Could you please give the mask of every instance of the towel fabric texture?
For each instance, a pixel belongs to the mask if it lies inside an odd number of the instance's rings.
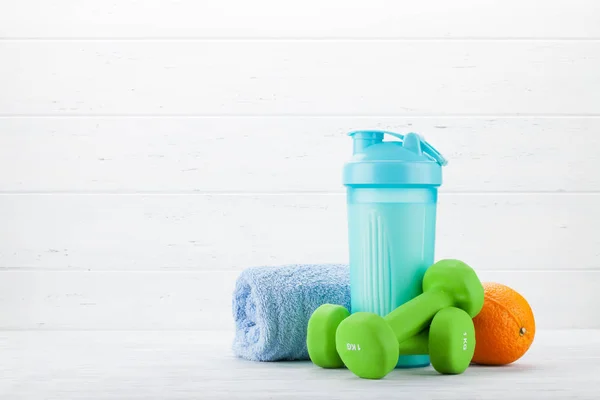
[[[289,264],[291,265],[255,267],[244,270],[237,279],[232,303],[235,326],[235,333],[232,352],[238,357],[254,361],[276,361],[309,360],[306,342],[306,335],[308,320],[315,309],[324,303],[339,304],[350,310],[350,297],[349,266],[345,264]]]

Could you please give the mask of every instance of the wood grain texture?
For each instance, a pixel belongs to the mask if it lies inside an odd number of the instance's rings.
[[[345,195],[341,194],[329,195],[286,194],[276,195],[0,195],[0,268],[22,268],[74,270],[170,270],[239,269],[249,265],[273,265],[291,263],[345,262],[347,258],[347,225]],[[599,195],[508,195],[504,194],[474,195],[445,194],[440,196],[438,210],[436,258],[458,257],[482,270],[549,270],[600,269],[600,237],[595,233],[600,223]]]
[[[541,4],[533,0],[510,0],[498,1],[456,0],[451,3],[443,0],[432,0],[404,3],[382,0],[319,1],[310,0],[299,3],[285,3],[274,0],[213,0],[200,2],[191,0],[165,0],[104,2],[89,0],[60,0],[49,3],[42,0],[22,0],[0,3],[0,37],[9,38],[170,38],[177,37],[200,38],[405,38],[586,38],[600,38],[600,28],[597,23],[600,13],[598,3],[592,0],[549,0]]]
[[[600,141],[600,118],[336,118],[282,117],[260,118],[154,118],[59,117],[55,118],[0,118],[0,192],[113,192],[117,193],[168,192],[342,192],[341,169],[352,153],[352,141],[346,134],[352,130],[373,128],[402,132],[416,131],[422,134],[451,161],[444,170],[443,192],[579,192],[600,191],[600,175],[594,173]]]
[[[306,361],[259,363],[235,358],[230,351],[231,332],[0,332],[0,397],[13,400],[60,400],[141,399],[145,400],[238,399],[333,399],[398,398],[399,392],[405,398],[460,400],[468,399],[495,400],[506,398],[519,400],[540,399],[598,399],[597,377],[600,372],[600,331],[596,330],[539,331],[530,350],[516,363],[503,367],[470,366],[462,375],[438,375],[432,367],[393,371],[380,381],[359,379],[346,369],[323,370]]]
[[[231,292],[240,269],[254,265],[347,261],[346,211],[339,173],[352,145],[344,133],[363,126],[422,133],[451,159],[440,198],[436,258],[459,257],[476,267],[483,281],[500,281],[520,291],[532,303],[539,329],[600,327],[597,308],[600,282],[600,181],[597,170],[600,120],[600,3],[590,0],[517,1],[433,0],[403,4],[383,0],[284,3],[271,0],[163,1],[25,0],[0,2],[0,264],[0,398],[19,399],[255,397],[364,398],[371,394],[450,398],[598,398],[593,379],[600,371],[600,336],[598,331],[549,333],[521,364],[501,369],[478,368],[461,377],[432,377],[431,371],[410,371],[379,383],[360,381],[340,370],[328,375],[305,364],[266,365],[240,362],[227,353],[231,323]]]
[[[475,42],[303,41],[217,41],[193,42],[187,41],[121,42],[103,41],[2,41],[0,47],[3,61],[0,65],[0,87],[10,96],[0,96],[0,115],[319,115],[323,116],[505,115],[600,115],[600,91],[596,90],[600,81],[600,42]]]
[[[78,271],[0,271],[0,330],[208,330],[233,329],[232,302],[234,284],[240,271],[154,272],[133,272],[117,271],[90,272]],[[589,328],[600,328],[596,304],[600,301],[600,271],[493,271],[478,269],[478,276],[483,281],[493,281],[505,284],[515,289],[527,299],[533,309],[536,321],[536,329]]]

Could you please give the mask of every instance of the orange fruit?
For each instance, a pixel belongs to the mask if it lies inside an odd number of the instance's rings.
[[[491,282],[483,282],[484,292],[484,302],[482,310],[473,319],[475,327],[476,341],[475,350],[472,362],[484,365],[504,365],[512,363],[522,357],[529,350],[535,335],[535,322],[533,312],[529,304],[523,296],[513,289],[503,284]]]

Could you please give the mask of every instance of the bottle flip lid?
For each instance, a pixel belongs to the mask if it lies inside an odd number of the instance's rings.
[[[343,176],[343,183],[347,186],[391,186],[398,185],[421,186],[440,186],[442,182],[442,166],[447,165],[447,160],[432,146],[419,135],[411,132],[405,135],[391,132],[374,130],[349,132],[353,140],[353,157],[344,165]],[[389,135],[401,140],[383,141],[384,135]]]

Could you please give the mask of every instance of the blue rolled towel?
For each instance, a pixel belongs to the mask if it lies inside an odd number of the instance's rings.
[[[254,361],[309,360],[306,342],[306,333],[308,320],[315,309],[325,303],[338,304],[350,309],[349,266],[344,264],[289,264],[291,265],[256,267],[245,269],[237,278],[233,299],[233,315],[235,322],[235,333],[232,352],[238,357]]]

